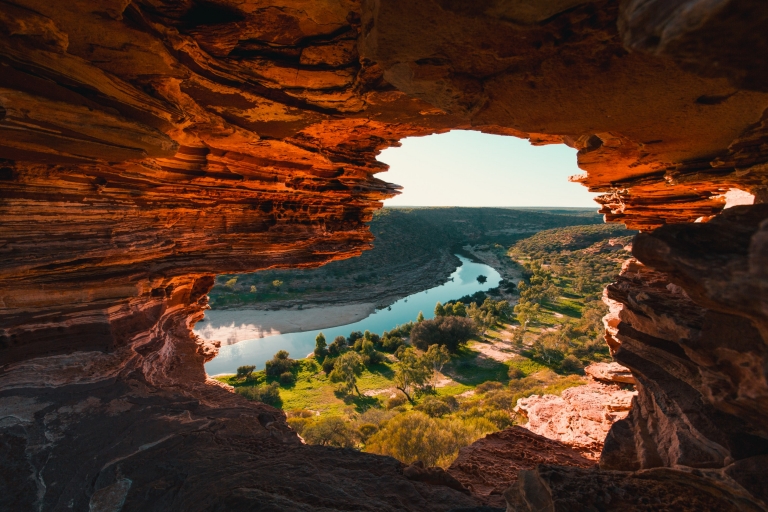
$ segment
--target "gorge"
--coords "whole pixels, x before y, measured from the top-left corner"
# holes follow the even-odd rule
[[[469,493],[409,476],[395,459],[302,444],[276,408],[247,402],[207,377],[203,366],[220,348],[193,335],[192,328],[203,316],[215,274],[309,267],[358,255],[372,244],[367,221],[399,188],[373,176],[387,169],[374,156],[405,137],[468,129],[529,139],[532,144],[566,144],[579,150],[580,183],[597,193],[604,219],[642,231],[633,242],[633,257],[604,295],[612,310],[605,320],[612,355],[635,376],[638,393],[627,418],[612,425],[597,469],[546,465],[519,471],[517,483],[503,493],[509,510],[767,510],[764,467],[768,459],[768,136],[765,113],[768,106],[768,6],[757,0],[485,0],[481,2],[378,0],[126,0],[54,2],[17,0],[0,2],[0,405],[0,510],[469,510],[482,504]],[[747,192],[752,203],[724,209],[731,190]]]

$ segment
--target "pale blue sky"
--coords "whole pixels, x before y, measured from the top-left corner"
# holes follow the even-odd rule
[[[402,147],[387,148],[377,159],[390,165],[390,171],[376,175],[383,180],[403,186],[402,194],[385,202],[385,206],[534,206],[599,207],[592,199],[596,194],[589,193],[585,186],[567,181],[569,176],[584,173],[576,166],[576,150],[563,145],[531,146],[527,140],[512,137],[492,135],[471,131],[456,130],[443,134],[402,139]]]

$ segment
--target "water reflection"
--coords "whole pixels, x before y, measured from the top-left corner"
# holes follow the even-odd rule
[[[351,331],[363,331],[368,330],[379,334],[396,326],[414,320],[421,310],[427,319],[434,317],[433,311],[436,302],[447,302],[467,295],[497,287],[502,277],[493,268],[486,265],[472,262],[465,258],[458,256],[462,263],[453,273],[445,284],[411,295],[396,302],[386,309],[379,310],[362,320],[344,325],[329,328],[275,335],[270,335],[258,330],[259,326],[255,325],[254,331],[266,337],[258,337],[222,347],[218,356],[205,365],[208,375],[215,375],[225,373],[234,373],[238,366],[247,364],[256,365],[257,369],[262,369],[267,361],[279,350],[286,350],[295,358],[302,358],[313,352],[316,334],[322,331],[329,342],[339,335],[348,336]],[[254,316],[255,311],[232,311],[233,316],[242,315],[236,322],[247,322]],[[480,274],[487,277],[486,283],[478,283],[477,278]],[[195,332],[205,337],[205,330],[208,326],[202,327]],[[258,312],[267,318],[270,312]],[[311,314],[311,309],[304,312]]]

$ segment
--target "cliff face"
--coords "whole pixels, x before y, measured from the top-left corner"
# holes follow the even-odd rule
[[[406,481],[392,461],[370,456],[362,474],[334,463],[331,454],[295,444],[277,412],[242,403],[206,380],[203,364],[217,350],[192,336],[189,328],[202,317],[213,274],[314,265],[359,254],[372,243],[365,222],[397,188],[373,176],[385,170],[375,153],[405,137],[461,128],[529,138],[533,144],[566,143],[578,149],[583,184],[598,192],[606,219],[647,231],[634,243],[636,259],[606,294],[614,302],[610,340],[617,359],[633,371],[640,391],[629,417],[612,428],[602,459],[606,481],[637,483],[636,477],[609,474],[677,465],[720,473],[716,484],[752,501],[762,497],[756,468],[767,452],[765,341],[768,337],[764,222],[768,214],[762,205],[738,207],[704,224],[724,208],[724,193],[735,187],[765,200],[767,171],[765,21],[768,9],[758,0],[495,1],[468,4],[443,0],[406,1],[130,0],[52,2],[18,0],[0,3],[0,440],[2,447],[3,508],[146,510],[156,489],[170,489],[156,508],[189,510],[214,508],[199,496],[224,460],[212,446],[226,446],[226,458],[255,484],[231,487],[231,506],[274,500],[285,509],[302,509],[323,493],[281,502],[305,487],[296,473],[329,474],[326,489],[338,489],[380,471],[397,487]],[[449,509],[447,503],[472,504],[458,491],[408,483],[420,497],[399,502],[383,488],[364,486],[367,497],[338,506]],[[280,457],[290,445],[293,469],[265,464],[259,457]],[[717,477],[678,471],[674,485]],[[266,478],[286,471],[280,490]],[[141,432],[128,427],[142,420],[156,425]],[[356,468],[361,456],[344,454]]]

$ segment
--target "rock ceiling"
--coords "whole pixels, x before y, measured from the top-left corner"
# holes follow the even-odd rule
[[[485,0],[481,2],[381,0],[139,0],[71,1],[15,0],[0,3],[0,401],[14,421],[2,423],[8,462],[0,464],[5,484],[20,489],[4,505],[45,510],[96,507],[115,496],[141,510],[140,492],[155,492],[134,459],[122,466],[107,462],[136,455],[131,442],[109,450],[108,428],[128,428],[110,416],[124,410],[154,424],[139,437],[151,445],[164,436],[183,436],[188,423],[162,415],[176,409],[202,426],[171,452],[143,452],[141,456],[188,462],[194,453],[213,457],[212,441],[247,466],[247,455],[285,444],[280,413],[228,401],[227,392],[206,382],[203,364],[217,349],[192,336],[189,328],[202,317],[214,273],[316,265],[361,253],[373,241],[365,222],[399,188],[374,176],[386,170],[375,155],[404,137],[467,129],[527,138],[534,144],[565,143],[579,150],[580,182],[597,193],[604,217],[644,231],[634,246],[638,259],[606,293],[614,305],[607,323],[613,352],[638,378],[639,397],[630,417],[615,425],[603,451],[606,471],[682,466],[718,471],[739,504],[766,498],[755,481],[756,457],[768,457],[766,350],[768,307],[764,207],[741,206],[707,224],[725,206],[724,193],[735,187],[765,201],[768,176],[768,65],[767,8],[762,0]],[[91,453],[82,434],[95,416],[101,420],[99,463],[73,476],[65,465],[45,466],[45,458]],[[266,485],[251,493],[227,487],[229,504],[288,498]],[[197,501],[169,478],[165,499],[172,510]],[[413,491],[436,510],[452,499],[413,482]],[[290,457],[327,465],[319,451],[290,449]],[[521,480],[520,496],[539,490],[529,477]],[[397,488],[397,469],[380,467]],[[189,471],[205,479],[205,464]],[[358,480],[373,477],[358,467]]]

